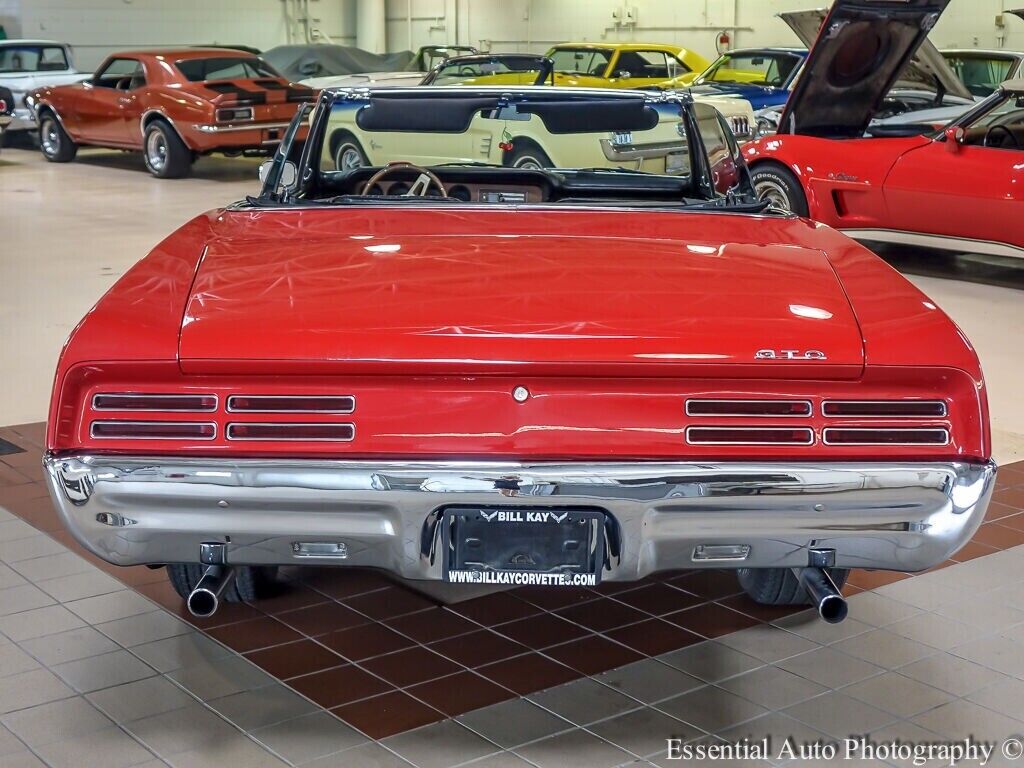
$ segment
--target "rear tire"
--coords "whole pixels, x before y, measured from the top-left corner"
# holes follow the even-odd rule
[[[810,603],[810,597],[803,588],[793,570],[788,568],[776,569],[741,569],[737,571],[739,583],[751,599],[760,605],[777,606],[805,605]],[[849,573],[849,569],[826,569],[840,591],[845,584]]]
[[[799,180],[790,170],[777,163],[762,163],[751,168],[751,177],[758,199],[769,201],[776,209],[783,210],[804,217],[810,215],[807,199]]]
[[[231,585],[223,592],[223,599],[228,602],[242,602],[251,603],[275,593],[277,566],[234,566],[235,575]],[[166,568],[169,580],[177,593],[186,601],[194,589],[208,566],[200,564],[168,564]]]
[[[41,116],[39,132],[39,141],[40,149],[45,158],[50,162],[63,163],[72,161],[77,154],[78,146],[65,131],[56,117],[52,112],[47,111]]]
[[[349,134],[345,134],[338,143],[334,153],[335,166],[337,171],[348,171],[369,166],[370,164],[365,152],[357,139]]]
[[[186,177],[190,172],[194,158],[193,154],[170,125],[162,120],[155,120],[145,128],[143,150],[146,167],[153,176],[166,179]]]
[[[544,151],[535,145],[528,144],[515,147],[508,156],[505,161],[506,166],[517,168],[532,169],[553,168],[553,163]]]

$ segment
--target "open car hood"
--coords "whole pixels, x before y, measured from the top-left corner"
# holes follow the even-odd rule
[[[940,87],[950,94],[971,100],[971,94],[926,37],[950,0],[836,0],[829,12],[818,10],[783,13],[779,15],[812,50],[783,112],[779,132],[838,137],[861,136],[888,92],[896,85],[933,89]]]

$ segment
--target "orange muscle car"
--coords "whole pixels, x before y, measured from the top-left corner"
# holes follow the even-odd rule
[[[192,49],[124,52],[110,56],[90,79],[78,84],[39,88],[28,97],[38,119],[41,151],[48,161],[71,162],[81,144],[143,151],[146,167],[155,177],[170,178],[186,176],[196,156],[220,151],[227,154],[266,153],[278,144],[299,103],[313,99],[315,91],[285,79],[259,57],[243,51],[222,49]]]

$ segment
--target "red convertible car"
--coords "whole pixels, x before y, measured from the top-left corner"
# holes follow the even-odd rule
[[[859,239],[1024,258],[1024,80],[1003,82],[992,96],[941,130],[928,125],[900,125],[872,128],[869,124],[879,105],[907,61],[907,51],[926,35],[931,22],[914,34],[896,38],[902,17],[885,2],[833,7],[807,62],[807,70],[815,76],[801,78],[785,108],[777,134],[746,145],[743,151],[759,195],[777,207],[820,221]],[[880,43],[890,39],[899,44],[885,48]]]
[[[186,176],[196,156],[218,152],[230,154],[273,152],[300,103],[314,99],[315,91],[284,79],[259,57],[241,50],[201,49],[126,52],[112,55],[101,65],[93,77],[79,84],[39,88],[28,97],[40,125],[40,148],[47,160],[64,163],[73,160],[80,145],[91,145],[143,151],[146,167],[155,176],[168,179]]]
[[[260,196],[196,217],[156,247],[106,294],[73,333],[59,361],[48,424],[46,466],[54,500],[67,527],[90,550],[111,563],[167,565],[171,581],[196,615],[212,614],[222,599],[257,599],[279,565],[373,566],[403,577],[463,583],[587,588],[671,569],[730,569],[755,601],[773,604],[812,602],[827,621],[842,620],[847,608],[839,590],[848,568],[923,570],[942,562],[969,540],[984,516],[994,478],[985,387],[975,352],[953,322],[915,287],[863,247],[838,232],[756,201],[739,148],[720,113],[682,93],[461,87],[322,92],[301,154],[292,141],[306,117],[297,115],[276,157],[265,165]],[[517,116],[559,134],[628,133],[637,147],[667,112],[676,115],[687,172],[671,176],[618,169],[524,169],[478,163],[336,168],[325,138],[355,110],[363,132],[416,128],[447,143],[480,114]]]

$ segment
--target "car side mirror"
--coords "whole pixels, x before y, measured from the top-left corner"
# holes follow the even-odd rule
[[[289,189],[294,185],[298,177],[298,172],[296,164],[291,161],[285,161],[281,169],[279,184],[280,188]],[[274,160],[267,160],[260,165],[258,173],[260,182],[265,183],[274,164]]]
[[[616,77],[619,79],[627,79],[631,78],[631,72],[627,70],[618,70],[616,73]]]
[[[965,138],[965,131],[963,127],[959,126],[953,126],[945,129],[944,134],[946,141],[946,145],[947,151],[955,154],[959,152]]]

